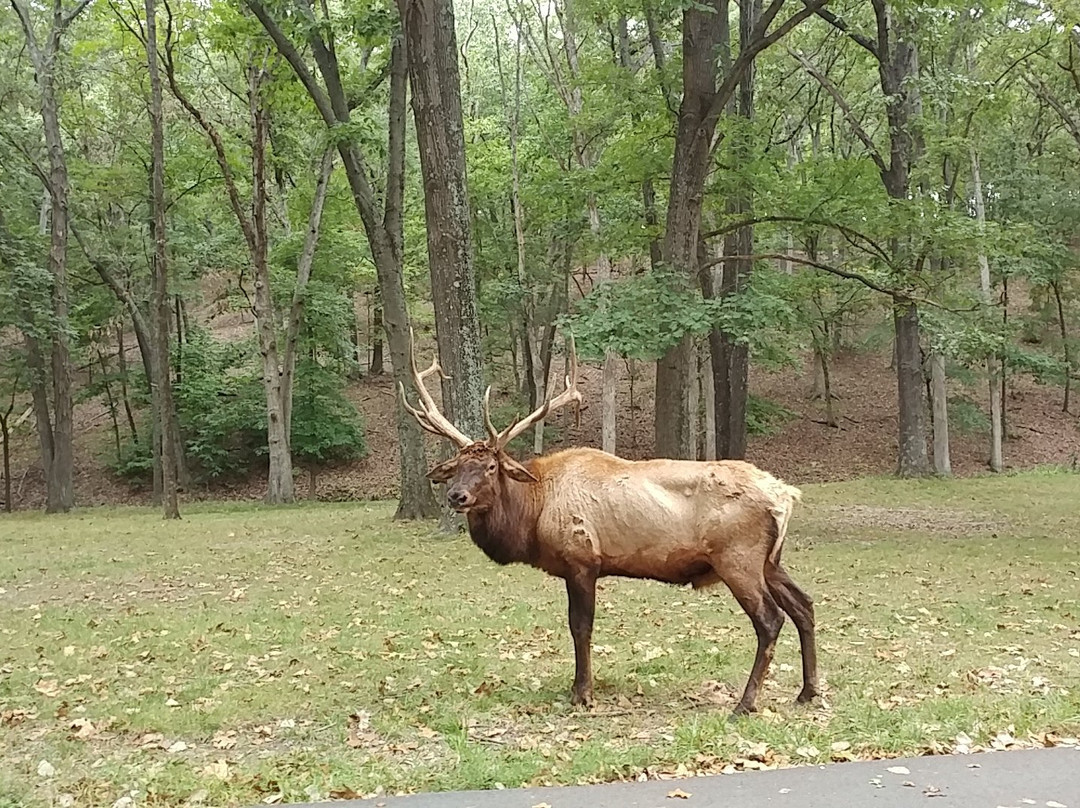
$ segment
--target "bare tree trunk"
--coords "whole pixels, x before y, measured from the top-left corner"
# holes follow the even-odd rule
[[[428,253],[441,365],[450,377],[443,381],[443,404],[447,414],[465,434],[477,437],[485,434],[482,412],[483,385],[481,343],[471,240],[471,223],[466,184],[463,124],[458,67],[458,56],[451,0],[397,0],[407,42],[413,113],[423,176]],[[458,528],[459,518],[443,520],[444,529]]]
[[[104,352],[98,348],[97,355],[102,372],[102,383],[106,396],[107,409],[109,414],[113,433],[116,462],[119,464],[122,458],[122,452],[117,404],[108,378],[109,370]]]
[[[602,408],[602,433],[601,447],[603,451],[615,454],[617,447],[617,401],[618,359],[615,353],[609,350],[605,354],[603,363],[601,400]],[[595,196],[590,194],[587,204],[591,231],[595,239],[599,238],[601,226],[598,206]],[[599,253],[596,262],[596,276],[599,283],[610,282],[612,273],[611,262],[605,253]]]
[[[934,472],[940,476],[951,476],[952,472],[951,468],[947,403],[947,386],[944,355],[935,351],[930,357],[933,418]]]
[[[697,340],[691,340],[691,366],[693,374],[688,392],[688,422],[689,438],[692,448],[692,459],[699,459],[700,417],[701,399],[699,382],[700,378],[700,359]]]
[[[47,492],[46,512],[66,512],[74,506],[75,498],[74,486],[73,407],[69,340],[67,258],[69,227],[68,197],[69,191],[68,173],[61,129],[59,100],[56,89],[56,77],[63,36],[69,26],[88,5],[88,0],[82,0],[68,11],[64,9],[62,0],[51,0],[51,20],[44,43],[39,43],[28,4],[23,0],[10,0],[20,22],[40,94],[40,107],[49,168],[48,181],[51,214],[49,267],[52,278],[51,358],[52,406],[51,439],[51,458],[42,458],[46,470]]]
[[[254,284],[253,313],[255,317],[263,374],[263,383],[266,400],[268,451],[268,481],[265,499],[270,504],[292,503],[295,497],[289,436],[287,429],[283,383],[276,330],[276,317],[270,287],[268,256],[267,192],[266,181],[266,148],[268,136],[268,114],[262,94],[267,74],[253,64],[249,69],[249,97],[252,126],[252,154],[253,170],[251,227],[255,238],[252,253]]]
[[[372,357],[369,369],[369,375],[374,376],[382,375],[384,371],[384,345],[382,336],[383,330],[383,315],[381,303],[377,301],[374,309],[372,326],[374,331],[374,336],[372,342]]]
[[[154,326],[154,356],[155,374],[151,377],[152,397],[160,441],[162,504],[165,519],[179,519],[178,488],[178,463],[175,410],[171,382],[170,333],[170,311],[168,287],[166,208],[164,180],[164,123],[156,28],[156,0],[145,0],[146,26],[146,48],[151,92],[150,107],[151,131],[151,186],[152,232],[155,246],[152,264],[152,315]]]
[[[701,388],[701,393],[705,403],[704,432],[704,459],[711,461],[717,460],[716,427],[717,418],[715,390],[713,384],[712,364],[711,357],[710,344],[708,341],[705,345],[705,353],[700,362],[699,381]]]
[[[13,510],[13,489],[11,472],[10,453],[11,444],[10,417],[14,409],[18,385],[18,379],[12,381],[12,388],[7,407],[4,412],[0,414],[0,439],[3,445],[4,510],[10,514]]]
[[[1070,412],[1070,402],[1071,382],[1073,370],[1069,340],[1060,285],[1059,281],[1055,280],[1051,282],[1051,287],[1055,297],[1065,369],[1065,381],[1062,411],[1067,414]]]
[[[1001,372],[999,359],[992,352],[986,358],[991,428],[991,440],[989,464],[991,469],[996,472],[1001,472],[1003,468],[1003,400],[999,394],[1001,387]],[[975,201],[976,219],[980,231],[985,231],[985,201],[982,185],[980,165],[977,151],[973,147],[971,151],[971,162]],[[980,250],[978,257],[980,272],[980,287],[984,304],[990,305],[992,292],[990,268],[988,258],[984,250]]]
[[[925,476],[929,469],[924,418],[925,403],[919,339],[919,319],[917,305],[912,301],[893,298],[897,364],[898,396],[900,405],[898,466],[897,473],[904,477]]]
[[[119,323],[116,327],[116,335],[118,358],[118,364],[122,401],[128,426],[133,443],[138,444],[139,440],[138,432],[132,409],[131,408],[127,382],[128,376],[128,369],[126,359],[126,349],[124,337],[124,327]]]
[[[335,150],[332,145],[324,151],[318,175],[303,246],[297,265],[297,271],[285,337],[283,368],[281,374],[281,382],[283,403],[282,414],[286,434],[291,436],[293,393],[298,341],[304,314],[307,286],[309,282],[320,229],[321,220],[333,167],[333,157]]]

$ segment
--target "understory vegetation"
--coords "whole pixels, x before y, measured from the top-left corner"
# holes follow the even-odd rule
[[[95,509],[57,518],[25,514],[0,522],[0,704],[0,806],[109,805],[128,795],[139,805],[237,805],[409,791],[605,781],[942,752],[1075,743],[1080,729],[1080,555],[1077,474],[1051,471],[943,482],[872,480],[807,487],[786,548],[785,563],[816,598],[825,696],[818,706],[794,705],[800,681],[797,635],[787,624],[756,715],[727,723],[753,656],[753,632],[745,616],[723,588],[698,592],[649,582],[603,580],[594,643],[598,702],[594,712],[572,709],[567,701],[573,660],[561,583],[534,570],[493,566],[465,537],[432,538],[433,525],[392,523],[387,504],[306,505],[301,507],[193,506],[179,524],[146,509]]]

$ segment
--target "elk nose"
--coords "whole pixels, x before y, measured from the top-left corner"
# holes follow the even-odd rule
[[[461,489],[452,489],[447,494],[448,500],[451,505],[455,507],[462,507],[466,506],[471,498],[467,492]]]

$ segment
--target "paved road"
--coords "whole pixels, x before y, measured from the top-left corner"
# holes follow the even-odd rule
[[[1031,808],[1080,808],[1080,749],[1058,748],[849,763],[676,780],[575,787],[425,794],[336,804],[368,808],[530,808],[546,804],[552,808],[692,808],[703,805],[718,808],[864,808]],[[677,788],[691,796],[684,799],[667,796]],[[908,768],[908,774],[888,772],[890,766]]]

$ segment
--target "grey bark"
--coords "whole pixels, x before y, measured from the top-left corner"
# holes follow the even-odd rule
[[[37,82],[48,160],[48,186],[51,215],[48,264],[52,278],[52,312],[50,358],[52,404],[51,437],[51,457],[42,459],[47,471],[47,512],[66,512],[75,505],[73,469],[74,459],[73,436],[73,407],[69,337],[69,313],[67,267],[69,179],[60,123],[60,107],[56,87],[56,75],[62,38],[71,24],[88,5],[89,0],[82,0],[68,10],[64,9],[62,0],[51,0],[51,19],[44,42],[39,42],[35,32],[29,5],[23,0],[10,0],[21,25]]]
[[[1002,398],[999,394],[1002,382],[1001,365],[998,357],[991,353],[986,357],[991,433],[989,464],[992,471],[999,472],[1003,471],[1003,423]],[[977,151],[973,146],[971,152],[971,163],[976,219],[980,232],[985,231],[985,201],[982,184],[980,163]],[[985,251],[981,249],[978,256],[980,271],[980,288],[984,305],[991,305],[992,287],[989,261]]]
[[[164,179],[164,120],[162,106],[162,92],[157,45],[156,0],[145,0],[146,28],[146,45],[151,94],[149,108],[151,123],[151,200],[154,247],[152,263],[152,307],[154,327],[154,373],[150,377],[154,415],[158,425],[155,431],[160,439],[162,513],[166,519],[179,519],[178,484],[178,466],[175,411],[172,392],[170,354],[170,311],[168,285],[166,210]]]
[[[442,383],[444,411],[460,430],[477,439],[485,433],[482,412],[483,387],[481,346],[471,239],[471,223],[466,184],[465,153],[457,48],[451,0],[397,0],[406,38],[413,112],[423,179],[428,253],[440,363],[450,377]],[[444,528],[451,528],[451,520],[443,519]]]
[[[933,460],[935,473],[940,476],[952,476],[950,454],[947,401],[947,386],[944,356],[939,352],[934,352],[930,357],[931,375],[931,396],[933,412],[933,445],[934,449]]]

